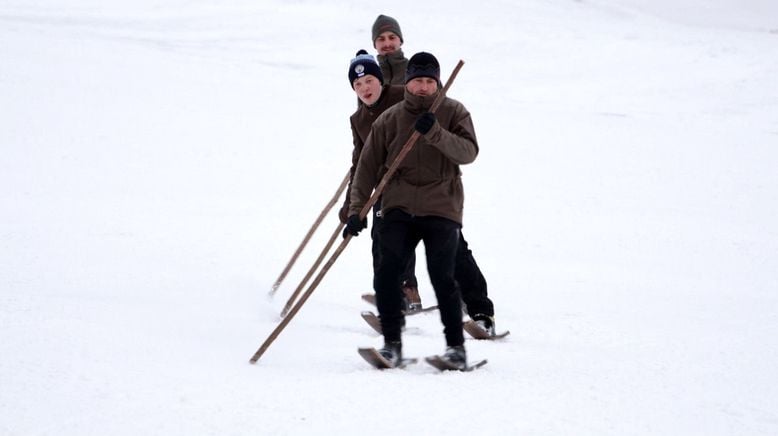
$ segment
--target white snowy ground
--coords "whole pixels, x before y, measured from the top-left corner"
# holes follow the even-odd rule
[[[769,0],[631,0],[444,2],[395,1],[389,8],[362,1],[202,1],[4,0],[0,12],[0,435],[297,434],[759,435],[778,435],[778,6]],[[481,147],[480,159],[463,170],[467,196],[464,232],[488,280],[500,328],[513,331],[502,343],[466,342],[471,359],[489,358],[489,365],[473,373],[439,373],[422,363],[404,370],[376,372],[358,357],[356,347],[382,343],[358,317],[367,307],[358,297],[371,286],[369,236],[355,238],[315,293],[255,367],[246,362],[278,322],[278,312],[337,223],[333,213],[273,300],[268,289],[348,168],[351,145],[347,119],[356,101],[347,81],[346,65],[358,48],[370,48],[370,24],[382,12],[401,20],[407,56],[424,49],[438,55],[446,78],[459,58],[467,62],[450,93],[472,111]],[[421,356],[444,350],[440,322],[435,314],[411,318],[404,338],[406,355]],[[422,297],[430,305],[435,299],[422,271]]]

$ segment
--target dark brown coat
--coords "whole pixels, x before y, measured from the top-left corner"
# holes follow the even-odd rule
[[[414,147],[401,164],[382,194],[382,209],[384,213],[396,207],[414,216],[438,216],[462,223],[464,196],[459,165],[472,163],[479,152],[471,117],[464,105],[450,98],[445,98],[436,113],[437,121],[426,135],[421,136]],[[412,95],[406,90],[404,101],[389,108],[375,121],[362,151],[351,188],[349,215],[357,214],[368,200],[373,190],[413,133],[416,120],[421,113],[428,111],[436,95],[423,97]]]
[[[404,86],[393,86],[387,84],[382,87],[381,97],[374,105],[368,106],[359,101],[358,108],[350,118],[350,122],[353,140],[352,161],[352,165],[350,169],[350,178],[343,205],[340,210],[339,215],[340,220],[344,223],[348,217],[348,212],[350,204],[350,194],[354,176],[359,159],[373,122],[387,109],[400,101],[404,98]]]

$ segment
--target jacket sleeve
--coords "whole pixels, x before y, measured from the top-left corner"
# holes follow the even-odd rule
[[[472,163],[478,155],[479,150],[471,117],[469,112],[460,103],[455,110],[454,115],[446,128],[439,122],[435,123],[432,128],[424,137],[427,142],[435,147],[449,159],[454,163],[460,165]]]
[[[386,157],[386,148],[382,142],[382,136],[379,129],[374,125],[366,140],[357,164],[350,193],[350,200],[349,215],[359,214],[364,206],[367,202],[379,180],[379,176]]]
[[[364,144],[359,135],[354,122],[353,118],[350,118],[350,123],[353,140],[352,163],[349,171],[350,175],[342,209],[349,209],[350,203],[350,194],[352,187],[358,161],[363,148]]]

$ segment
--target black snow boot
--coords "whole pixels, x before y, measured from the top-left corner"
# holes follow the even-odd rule
[[[496,336],[496,331],[494,317],[484,314],[477,314],[472,317],[474,322],[490,336]]]
[[[454,367],[459,370],[465,370],[467,367],[467,362],[466,353],[465,349],[463,345],[457,346],[448,346],[442,358]]]
[[[385,342],[383,347],[378,351],[380,355],[390,363],[393,367],[397,366],[401,363],[402,359],[402,346],[401,341],[393,341],[389,342]]]

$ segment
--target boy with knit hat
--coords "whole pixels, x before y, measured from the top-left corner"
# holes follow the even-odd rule
[[[379,15],[376,19],[372,27],[372,43],[378,54],[377,58],[383,74],[385,83],[405,85],[404,77],[408,62],[403,53],[401,47],[403,43],[403,38],[399,23],[394,18],[384,15]]]
[[[424,241],[428,270],[438,302],[447,348],[442,358],[454,369],[468,369],[463,335],[461,297],[455,274],[462,219],[464,196],[459,165],[472,163],[479,152],[470,114],[462,104],[445,96],[435,115],[428,111],[440,91],[440,68],[436,58],[428,53],[420,52],[410,59],[407,68],[404,100],[387,109],[374,123],[360,156],[350,191],[350,207],[345,232],[355,236],[365,227],[358,215],[377,185],[384,172],[394,161],[414,130],[422,135],[409,155],[400,164],[392,180],[382,193],[382,223],[378,231],[380,259],[376,269],[374,281],[378,308],[385,343],[379,352],[393,366],[402,361],[402,294],[399,290],[400,278],[419,241]]]
[[[350,118],[353,141],[352,164],[350,171],[351,177],[346,192],[344,203],[339,212],[339,217],[342,223],[346,223],[348,217],[349,199],[353,178],[358,161],[371,127],[376,118],[388,108],[404,98],[404,87],[399,85],[384,84],[384,79],[381,69],[374,59],[364,50],[360,50],[350,62],[348,74],[350,83],[358,97],[358,108]],[[406,269],[401,286],[404,294],[404,311],[409,313],[421,310],[422,306],[416,283],[414,272],[415,268],[415,256],[409,263]],[[380,200],[373,208],[373,226],[371,232],[373,239],[372,251],[374,272],[379,258],[378,243],[379,234],[378,229],[381,223],[380,212]]]

